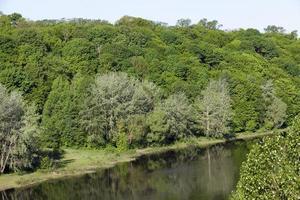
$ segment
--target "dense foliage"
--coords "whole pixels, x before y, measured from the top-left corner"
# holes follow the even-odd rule
[[[80,122],[83,128],[88,134],[87,140],[89,144],[94,144],[96,147],[103,146],[107,143],[112,142],[119,138],[119,134],[125,131],[128,133],[128,138],[129,142],[136,139],[137,135],[133,134],[142,134],[142,131],[138,133],[134,133],[127,129],[130,125],[136,116],[140,116],[141,117],[152,110],[154,106],[155,88],[153,84],[146,82],[140,82],[134,79],[130,78],[124,73],[116,74],[117,73],[112,73],[96,77],[95,83],[91,87],[91,93],[84,103],[84,107],[80,114],[81,118]]]
[[[299,199],[300,195],[300,161],[299,163],[300,153],[299,151],[300,147],[300,116],[296,118],[296,119],[292,127],[287,133],[277,136],[265,139],[262,143],[254,147],[249,154],[247,161],[243,164],[241,172],[241,177],[237,187],[237,190],[233,196],[233,199],[295,199]]]
[[[292,120],[300,111],[300,42],[295,32],[286,33],[279,27],[271,26],[266,29],[266,33],[261,33],[255,29],[223,31],[217,21],[202,20],[197,24],[191,24],[190,20],[184,19],[179,20],[176,26],[169,26],[165,24],[127,16],[123,17],[113,25],[105,21],[84,19],[28,21],[18,14],[0,16],[0,82],[10,91],[18,90],[23,94],[25,101],[37,104],[37,113],[41,115],[39,122],[42,128],[41,136],[44,146],[58,149],[63,146],[100,148],[108,145],[121,146],[125,148],[158,144],[167,144],[186,137],[203,135],[220,137],[225,133],[229,134],[245,131],[254,131],[261,128],[271,129],[288,126]]]
[[[7,91],[1,84],[0,86],[0,174],[9,171],[17,171],[25,169],[29,169],[33,168],[33,165],[37,162],[39,146],[38,135],[39,134],[38,129],[37,117],[34,112],[33,108],[25,105],[20,94],[15,92],[9,93]]]
[[[231,112],[230,108],[231,106],[231,102],[230,95],[228,90],[227,83],[223,80],[219,80],[217,81],[211,80],[206,89],[202,92],[202,99],[199,99],[195,104],[199,106],[200,113],[199,114],[202,127],[206,136],[220,136],[228,132],[228,123],[231,117]]]

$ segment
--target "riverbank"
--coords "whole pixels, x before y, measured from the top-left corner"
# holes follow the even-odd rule
[[[105,150],[96,150],[74,149],[66,149],[62,159],[60,162],[60,167],[52,171],[47,171],[39,170],[35,172],[26,174],[8,174],[0,176],[0,191],[13,188],[26,187],[45,181],[50,180],[72,176],[78,176],[83,174],[96,172],[95,170],[107,168],[111,167],[118,163],[131,161],[142,155],[146,155],[151,154],[164,152],[170,150],[187,148],[189,146],[206,147],[216,144],[226,143],[226,139],[211,139],[203,137],[194,139],[183,142],[179,142],[172,145],[161,147],[150,147],[142,149],[138,149],[120,153],[113,152],[109,152]],[[231,141],[242,140],[248,140],[274,134],[277,132],[273,132],[255,133],[246,133],[238,134],[236,138],[231,139]]]

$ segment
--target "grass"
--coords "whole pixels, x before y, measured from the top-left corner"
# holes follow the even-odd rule
[[[20,174],[17,173],[1,175],[0,178],[0,191],[13,188],[25,187],[42,182],[48,180],[61,178],[71,176],[76,176],[81,175],[87,173],[93,173],[97,169],[102,169],[111,167],[118,163],[131,161],[142,155],[152,154],[159,153],[174,149],[179,149],[186,148],[190,146],[206,147],[212,145],[226,142],[226,139],[212,139],[204,137],[198,138],[193,138],[183,142],[178,142],[172,145],[161,147],[150,147],[142,149],[138,149],[120,153],[110,152],[103,150],[72,149],[65,149],[65,152],[59,164],[61,166],[58,168],[50,171],[40,170],[32,173]],[[255,133],[244,133],[238,134],[236,138],[231,140],[247,140],[274,134],[274,132],[257,132]]]

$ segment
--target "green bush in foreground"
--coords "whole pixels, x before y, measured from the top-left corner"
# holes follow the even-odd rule
[[[300,116],[298,116],[294,122],[291,128],[287,133],[279,135],[275,137],[265,139],[262,144],[256,145],[249,154],[247,160],[243,165],[241,171],[241,176],[237,186],[237,190],[231,198],[235,200],[240,199],[267,199],[265,200],[274,199],[299,199],[300,195],[300,153],[299,149],[300,143]]]

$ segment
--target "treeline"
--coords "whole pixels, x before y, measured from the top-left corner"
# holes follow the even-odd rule
[[[12,91],[18,91],[22,94],[27,105],[34,103],[40,146],[57,149],[64,147],[83,147],[100,148],[111,146],[122,149],[153,145],[166,144],[192,136],[204,136],[221,137],[225,134],[229,136],[239,132],[287,127],[300,110],[300,43],[296,32],[286,33],[282,27],[268,26],[264,34],[255,29],[223,31],[217,21],[200,20],[198,24],[191,24],[189,19],[178,20],[177,26],[169,26],[163,23],[125,16],[114,24],[99,20],[86,20],[82,19],[30,21],[24,19],[20,14],[0,15],[0,81],[8,90],[1,95],[9,97]],[[6,128],[7,124],[2,121],[1,144],[6,144],[5,131],[14,134],[16,129],[22,136],[20,127],[27,129],[25,125],[10,129]],[[22,125],[24,119],[32,119],[25,116],[25,103],[14,103],[15,106],[24,108],[18,119]],[[5,101],[1,99],[4,109],[8,109]]]
[[[115,146],[126,145],[119,148],[129,148],[160,144],[169,144],[179,140],[194,136],[222,137],[225,133],[234,136],[234,131],[231,125],[233,117],[232,101],[227,81],[223,78],[216,80],[211,80],[202,92],[194,100],[190,99],[182,92],[166,96],[162,90],[153,83],[146,81],[140,81],[123,73],[113,72],[96,76],[95,80],[85,79],[75,79],[74,86],[61,78],[56,79],[44,107],[42,122],[47,147],[57,148],[64,146],[87,146],[97,148],[104,147],[108,144]],[[260,87],[263,93],[261,97],[261,124],[267,129],[280,128],[285,123],[287,106],[275,93],[272,81],[268,81]],[[77,81],[85,86],[85,91]]]

